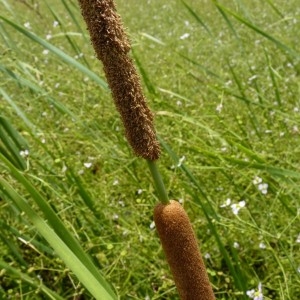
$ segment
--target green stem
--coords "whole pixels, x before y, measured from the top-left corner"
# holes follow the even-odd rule
[[[156,164],[155,161],[147,160],[150,171],[153,178],[157,193],[158,193],[159,200],[164,204],[168,204],[169,203],[169,199],[163,182],[162,178],[159,172]]]

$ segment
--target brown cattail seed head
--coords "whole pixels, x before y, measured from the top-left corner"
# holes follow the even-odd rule
[[[191,224],[187,215],[183,208],[178,202],[171,200],[169,204],[157,204],[154,210],[154,219],[157,231],[161,241],[163,249],[172,273],[181,300],[214,300],[215,298],[212,289],[197,243]]]
[[[126,138],[133,149],[135,154],[149,160],[155,160],[159,158],[160,154],[160,147],[156,137],[153,121],[153,116],[147,105],[146,100],[143,94],[139,77],[133,64],[132,60],[128,55],[130,48],[130,44],[123,28],[120,17],[116,12],[116,8],[113,0],[79,0],[83,16],[88,28],[91,38],[92,43],[98,58],[102,61],[107,80],[110,87],[115,104],[120,114],[125,130]]]

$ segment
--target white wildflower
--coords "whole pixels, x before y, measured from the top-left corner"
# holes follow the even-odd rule
[[[237,249],[241,248],[240,247],[240,246],[238,242],[234,242],[233,247]]]
[[[262,182],[262,178],[261,178],[257,176],[255,176],[255,178],[253,180],[253,184],[257,185],[261,183]]]
[[[185,33],[181,36],[180,37],[181,40],[187,39],[190,35],[189,33]]]
[[[20,156],[24,157],[25,158],[29,156],[29,150],[25,149],[26,150],[22,150],[19,152]]]
[[[266,183],[260,183],[259,185],[258,183],[258,188],[261,192],[261,193],[265,195],[266,194],[268,193],[268,184]]]
[[[186,158],[187,157],[183,156],[179,159],[177,166],[178,167],[180,167],[181,166],[183,162]]]
[[[90,168],[92,165],[92,163],[91,162],[88,162],[84,163],[84,165],[86,168]]]
[[[227,198],[224,204],[220,205],[221,208],[229,206],[231,203],[231,199],[229,198]]]
[[[266,244],[262,242],[260,242],[259,247],[261,249],[266,249]]]
[[[149,226],[152,231],[155,227],[155,223],[153,220],[150,224],[150,226]]]
[[[216,110],[218,113],[222,113],[221,112],[223,108],[223,104],[221,103],[217,105]]]
[[[241,201],[238,203],[237,204],[235,203],[231,205],[232,211],[235,215],[238,215],[240,209],[244,207],[245,207],[246,203],[244,200],[242,201]]]
[[[28,29],[31,29],[31,25],[30,22],[26,22],[25,24],[24,22],[24,27]]]
[[[262,286],[259,282],[258,289],[257,291],[253,289],[246,292],[246,295],[250,298],[256,300],[263,300]]]
[[[207,259],[211,259],[211,255],[209,253],[205,253],[204,258]]]

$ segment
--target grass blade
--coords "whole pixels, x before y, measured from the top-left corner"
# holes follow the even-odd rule
[[[106,90],[108,89],[107,85],[102,79],[89,69],[58,48],[38,36],[15,23],[2,16],[0,16],[0,20],[1,19],[16,30],[21,33],[32,41],[37,43],[50,51],[54,54],[56,55],[63,61],[69,65],[75,68],[76,68],[84,74],[95,82],[101,87]]]
[[[183,0],[181,1],[182,3],[189,12],[200,24],[211,37],[213,36],[209,28],[208,27],[197,13],[184,1]]]
[[[18,206],[20,210],[25,212],[41,235],[43,236],[65,263],[69,267],[95,298],[100,300],[105,299],[111,300],[116,299],[111,289],[107,289],[107,285],[103,279],[100,283],[98,278],[94,276],[94,272],[90,269],[82,259],[82,256],[78,256],[72,247],[63,241],[59,236],[43,219],[38,216],[30,206],[25,199],[24,199],[4,180],[0,178],[0,183],[2,191],[7,196]]]
[[[21,280],[26,282],[33,287],[42,292],[44,296],[47,296],[47,299],[56,300],[65,300],[61,296],[54,292],[50,289],[45,286],[41,281],[37,281],[31,278],[31,277],[15,268],[5,262],[1,260],[0,261],[0,268],[5,271],[5,272],[11,276],[18,278],[18,280]],[[1,298],[4,299],[6,298]]]
[[[215,3],[215,5],[232,16],[240,22],[242,23],[257,33],[263,36],[269,40],[273,43],[280,49],[297,59],[300,59],[300,53],[299,53],[293,49],[287,46],[280,41],[257,26],[253,24],[227,8],[217,3]]]
[[[64,243],[72,250],[74,254],[82,263],[94,276],[97,280],[100,285],[104,287],[113,298],[114,293],[108,284],[92,262],[90,258],[83,250],[78,242],[70,233],[66,228],[62,222],[57,216],[47,202],[31,183],[2,155],[0,153],[0,161],[3,161],[4,166],[19,183],[23,185],[23,186],[31,196],[43,213],[49,224],[53,228],[55,232]]]

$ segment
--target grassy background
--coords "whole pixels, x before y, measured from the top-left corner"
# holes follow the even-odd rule
[[[300,296],[299,213],[299,155],[300,91],[299,6],[296,1],[204,1],[170,1],[166,3],[157,0],[119,1],[117,7],[132,42],[133,55],[142,78],[145,93],[156,116],[155,121],[163,149],[159,167],[171,198],[181,199],[193,223],[216,295],[217,299],[249,299],[245,293],[262,283],[264,299],[296,299]],[[2,299],[57,299],[58,295],[65,299],[92,299],[92,291],[87,291],[63,260],[52,251],[53,246],[41,233],[29,212],[24,214],[15,202],[7,184],[27,202],[36,214],[51,223],[41,208],[23,179],[11,172],[10,161],[41,195],[63,222],[66,229],[77,239],[121,299],[179,299],[152,224],[152,211],[157,200],[150,175],[143,160],[134,157],[124,138],[122,126],[105,83],[101,63],[96,60],[76,1],[69,0],[21,1],[0,0],[1,16],[11,21],[2,20],[0,24],[0,96],[1,134],[0,151],[9,162],[1,158],[0,220],[1,286],[0,291]],[[221,207],[229,197],[234,204],[244,200],[247,204],[235,216],[230,206]],[[269,186],[264,195],[253,182],[257,175]],[[23,157],[18,153],[27,149],[30,156]],[[44,286],[57,294],[50,297]]]

